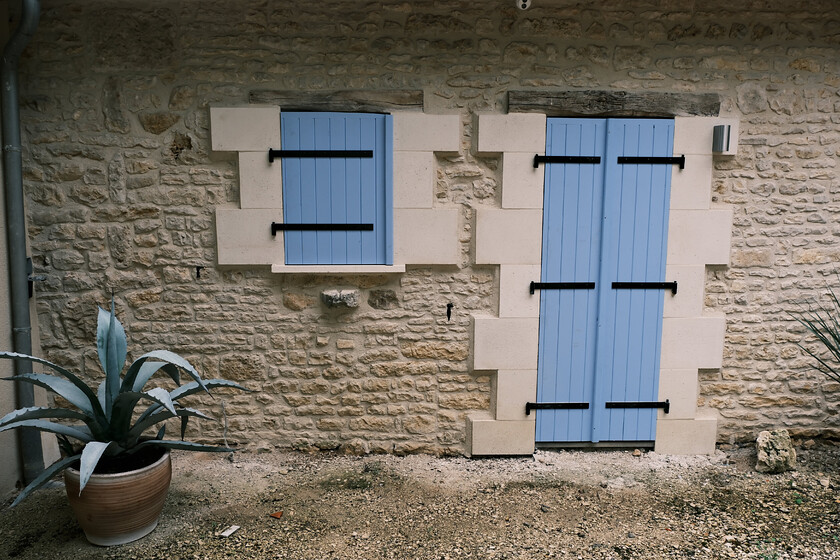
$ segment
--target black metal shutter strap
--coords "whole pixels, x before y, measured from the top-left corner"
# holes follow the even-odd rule
[[[526,415],[530,415],[531,410],[583,410],[591,408],[588,402],[546,402],[540,403],[530,402],[526,402],[526,408],[525,406]]]
[[[555,163],[564,164],[599,164],[601,160],[600,156],[552,156],[535,154],[532,167],[537,168],[540,163],[546,163],[551,164]]]
[[[529,287],[530,294],[533,295],[536,290],[545,290],[549,289],[564,290],[589,290],[595,288],[595,282],[535,282],[531,281]]]
[[[666,289],[671,290],[673,296],[677,294],[677,281],[671,282],[613,282],[611,286],[614,289]]]
[[[605,408],[610,409],[630,408],[633,409],[656,408],[661,408],[665,414],[668,414],[670,410],[670,402],[668,398],[664,402],[648,401],[637,401],[615,402],[605,402]]]
[[[620,156],[616,159],[618,164],[678,164],[681,170],[685,168],[685,155],[669,157],[657,157],[643,156],[639,157],[633,156]]]
[[[273,164],[275,158],[373,158],[373,150],[277,150],[269,148],[268,153],[268,161]]]
[[[283,223],[271,222],[271,232],[272,236],[276,236],[277,231],[374,231],[374,224],[369,223]]]

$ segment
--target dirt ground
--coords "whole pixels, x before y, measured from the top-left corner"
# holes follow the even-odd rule
[[[668,457],[653,453],[541,451],[532,458],[470,460],[465,458],[309,455],[291,453],[237,454],[232,462],[223,456],[177,453],[171,490],[158,528],[144,539],[120,547],[100,548],[87,544],[73,517],[60,486],[42,490],[11,511],[6,503],[0,510],[0,558],[31,559],[215,559],[227,558],[316,559],[515,559],[560,558],[576,559],[743,558],[768,560],[789,558],[840,559],[840,443],[810,442],[799,450],[798,471],[766,476],[753,471],[755,459],[752,449],[733,449],[708,457]],[[227,538],[218,534],[234,524],[241,528]]]

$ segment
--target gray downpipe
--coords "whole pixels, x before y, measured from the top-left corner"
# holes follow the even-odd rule
[[[4,49],[0,71],[2,114],[3,164],[10,286],[10,309],[14,352],[32,354],[32,348],[26,244],[26,228],[23,191],[18,71],[20,56],[34,34],[38,24],[40,12],[40,0],[23,0],[20,24]],[[27,484],[45,469],[40,434],[33,428],[17,429],[23,476]],[[34,406],[34,396],[33,385],[26,383],[16,383],[16,404],[18,408]],[[15,374],[33,371],[31,362],[14,360]]]

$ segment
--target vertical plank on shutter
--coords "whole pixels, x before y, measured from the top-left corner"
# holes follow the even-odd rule
[[[541,282],[595,282],[598,275],[602,197],[603,165],[581,164],[550,164],[546,168]],[[590,402],[593,390],[597,301],[596,290],[547,290],[541,292],[539,362],[537,402]],[[604,119],[550,119],[548,125],[546,155],[603,156],[606,125]],[[589,441],[592,434],[592,408],[585,410],[541,410],[537,412],[537,441]]]

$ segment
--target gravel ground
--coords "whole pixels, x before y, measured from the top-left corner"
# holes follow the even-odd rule
[[[42,490],[13,510],[0,508],[0,558],[35,559],[206,559],[237,558],[318,559],[458,559],[528,559],[541,558],[600,559],[671,558],[840,559],[840,443],[810,441],[799,453],[799,470],[773,476],[754,473],[754,451],[734,448],[710,457],[668,457],[653,453],[541,451],[532,458],[471,460],[463,458],[309,455],[291,453],[237,454],[233,462],[216,455],[176,454],[173,483],[159,527],[148,537],[127,545],[103,549],[87,544],[66,503],[61,487]],[[227,538],[218,535],[232,524],[242,527]]]

